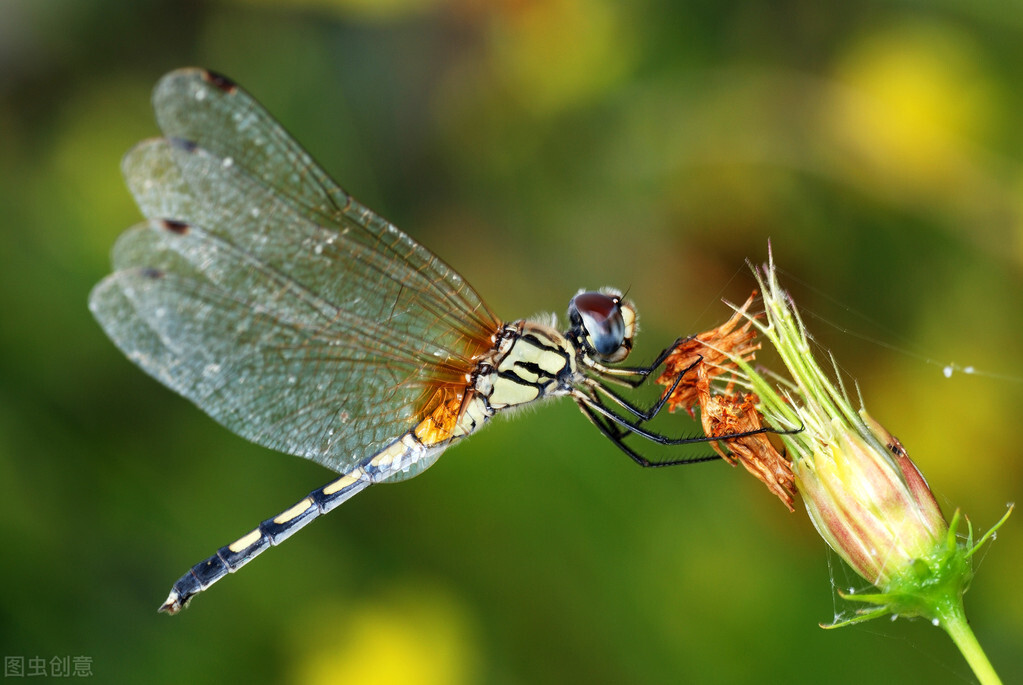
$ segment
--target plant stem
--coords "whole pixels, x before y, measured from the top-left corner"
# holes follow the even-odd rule
[[[970,666],[981,685],[1003,685],[1001,681],[981,647],[967,621],[961,599],[957,601],[945,603],[939,608],[938,618],[940,625],[949,635],[959,649]]]

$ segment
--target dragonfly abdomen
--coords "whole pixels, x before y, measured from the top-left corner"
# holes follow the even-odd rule
[[[335,480],[312,492],[300,501],[275,517],[264,521],[256,528],[232,543],[221,548],[212,556],[194,566],[175,583],[167,599],[159,610],[173,615],[185,607],[192,597],[227,575],[236,571],[264,551],[281,543],[316,518],[332,510],[369,486],[396,477],[401,478],[415,466],[420,470],[432,463],[443,449],[431,448],[423,444],[410,432]]]

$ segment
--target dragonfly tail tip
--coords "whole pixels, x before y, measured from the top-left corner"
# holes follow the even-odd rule
[[[176,590],[172,590],[163,604],[158,608],[158,612],[170,615],[174,615],[176,614],[187,605],[188,601],[186,598],[183,602],[181,597]]]

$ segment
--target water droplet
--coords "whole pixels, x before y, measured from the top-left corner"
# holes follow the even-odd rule
[[[222,161],[223,168],[227,169],[233,166],[234,162],[232,157],[225,157]]]
[[[936,626],[935,627],[939,626],[939,622],[940,623],[938,618],[934,618],[933,620],[932,618],[932,625]]]
[[[195,99],[198,101],[202,101],[206,98],[207,92],[203,89],[198,89],[195,94]]]
[[[963,368],[963,372],[967,374],[973,374],[975,370],[973,366],[967,366]]]
[[[943,374],[946,378],[950,378],[952,376],[953,372],[953,366],[951,365],[946,365],[943,370]]]
[[[324,248],[323,244],[317,244],[314,248],[314,250],[315,254],[320,255],[322,254]]]

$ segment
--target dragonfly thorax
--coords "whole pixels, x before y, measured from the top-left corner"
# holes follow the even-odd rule
[[[498,335],[493,350],[480,361],[472,378],[473,399],[483,404],[488,415],[507,408],[527,404],[542,398],[562,394],[570,387],[577,374],[575,349],[573,343],[552,327],[529,321],[519,321],[505,325]]]

